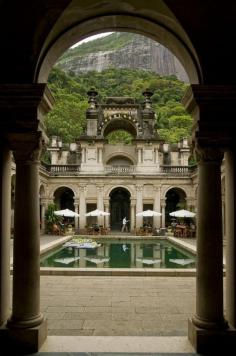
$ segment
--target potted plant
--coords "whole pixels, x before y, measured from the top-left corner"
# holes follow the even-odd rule
[[[47,233],[52,233],[53,231],[53,226],[54,224],[59,225],[61,221],[61,217],[54,214],[55,210],[57,210],[57,208],[55,204],[53,203],[51,204],[49,204],[47,209],[45,213],[45,226],[46,224]]]

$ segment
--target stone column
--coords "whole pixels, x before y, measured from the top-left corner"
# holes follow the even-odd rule
[[[81,149],[81,161],[82,163],[86,163],[86,149],[87,148],[83,147]]]
[[[198,194],[197,240],[197,269],[196,292],[196,313],[190,321],[189,334],[189,338],[192,340],[198,332],[199,328],[204,331],[213,330],[222,330],[226,329],[227,325],[224,319],[223,308],[223,266],[222,262],[223,256],[222,245],[223,241],[222,236],[222,216],[221,193],[221,166],[223,155],[219,150],[212,148],[198,148],[199,161],[198,170],[199,179]]]
[[[77,213],[78,215],[79,211],[79,201],[78,199],[74,199],[74,203],[75,213]],[[77,233],[79,226],[79,218],[77,215],[74,219],[75,223],[75,230]]]
[[[82,232],[84,231],[85,233],[86,219],[86,215],[85,217],[86,211],[86,200],[85,196],[86,192],[86,184],[80,184],[79,189],[79,216],[80,214],[79,221],[80,231]]]
[[[197,273],[197,299],[196,314],[189,323],[188,336],[198,353],[218,354],[230,354],[232,349],[236,347],[235,329],[229,329],[224,319],[223,310],[223,278],[222,255],[222,219],[221,196],[221,177],[220,166],[223,154],[219,151],[222,147],[225,151],[231,147],[235,147],[235,121],[231,119],[235,116],[236,85],[195,85],[190,86],[186,92],[183,101],[185,108],[194,117],[192,140],[200,157],[200,162],[198,172],[198,200],[196,205],[197,213],[197,248],[198,252]],[[227,314],[235,326],[235,317],[231,312],[235,313],[235,293],[231,291],[235,286],[235,241],[234,222],[235,218],[234,207],[235,196],[231,156],[234,157],[235,151],[227,157],[230,169],[226,198],[226,211],[227,239],[232,245],[228,247],[226,292],[227,298]]]
[[[105,212],[109,213],[109,200],[107,199],[105,200],[104,201]],[[104,223],[105,223],[105,227],[109,227],[110,226],[109,219],[110,221],[110,216],[108,215],[109,216],[105,216]]]
[[[161,212],[160,195],[160,186],[154,186],[154,205],[153,210],[159,212]],[[158,216],[154,216],[153,219],[153,228],[157,228],[159,229],[161,224],[160,223],[160,217]]]
[[[0,139],[0,171],[1,169],[0,178],[0,195],[1,199],[0,212],[0,326],[4,324],[9,316],[10,310],[10,243],[10,238],[11,216],[11,157],[9,149],[4,141],[2,137]]]
[[[236,189],[235,160],[235,149],[233,150],[231,149],[226,152],[225,157],[225,191],[226,215],[225,213],[226,219],[225,223],[226,225],[226,272],[227,270],[226,279],[226,307],[227,319],[231,327],[236,328],[236,265],[236,230],[235,226],[236,218],[235,195]]]
[[[102,163],[102,157],[103,151],[103,147],[98,147],[98,163]]]
[[[39,229],[39,178],[38,173],[39,159],[39,155],[41,147],[41,136],[40,132],[25,134],[13,134],[9,135],[16,164],[15,212],[14,237],[14,252],[13,261],[14,265],[13,286],[13,302],[12,315],[8,323],[8,327],[13,330],[17,329],[21,329],[21,335],[23,329],[26,336],[31,330],[33,334],[37,328],[41,335],[46,333],[46,324],[43,316],[40,312],[40,252]]]
[[[104,211],[103,193],[103,185],[97,185],[97,209],[103,211]],[[97,221],[98,221],[99,226],[100,225],[104,225],[104,218],[103,216],[99,216]]]
[[[143,186],[141,185],[136,185],[136,214],[142,211],[143,211],[143,197],[142,199]],[[136,228],[138,228],[143,225],[143,218],[139,216],[136,216]]]
[[[138,164],[142,163],[142,148],[138,148]]]
[[[162,213],[161,220],[161,227],[164,228],[165,228],[165,212],[166,202],[166,198],[162,199],[161,200],[161,215]]]
[[[0,102],[1,132],[7,132],[6,136],[10,148],[14,153],[16,164],[16,184],[14,234],[14,247],[13,296],[12,315],[5,328],[0,330],[0,344],[5,346],[7,350],[15,348],[13,354],[22,352],[27,353],[37,352],[45,339],[47,334],[46,323],[39,309],[39,297],[40,293],[39,286],[40,277],[39,255],[39,192],[38,159],[41,139],[39,130],[43,130],[42,119],[52,107],[54,100],[46,84],[40,83],[13,83],[0,85]],[[8,224],[7,217],[5,224]],[[6,251],[6,260],[8,252]]]
[[[130,232],[134,232],[135,228],[135,203],[132,199],[131,201],[131,205],[130,206],[131,210],[130,219],[131,220],[130,223]]]
[[[41,233],[44,234],[45,232],[45,219],[46,203],[45,204],[44,199],[42,199],[41,202]]]

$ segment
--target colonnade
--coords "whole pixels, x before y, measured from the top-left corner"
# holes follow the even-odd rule
[[[80,217],[75,217],[75,229],[77,230],[84,231],[86,226],[86,212],[87,198],[86,194],[87,190],[87,187],[85,183],[80,183],[78,191],[79,197],[74,197],[74,207],[76,213],[80,214]],[[130,229],[133,233],[134,229],[143,225],[143,217],[136,217],[136,213],[143,211],[143,205],[145,201],[143,194],[143,185],[137,183],[136,188],[136,197],[130,199]],[[165,228],[165,199],[162,203],[160,197],[161,193],[161,189],[160,186],[154,186],[153,210],[160,212],[162,206],[162,219],[158,216],[153,216],[153,227],[160,228],[161,226]],[[109,199],[104,198],[104,184],[99,184],[96,186],[97,190],[97,209],[107,212],[109,212]],[[41,198],[41,231],[44,232],[45,230],[45,213],[47,206],[47,198]],[[98,217],[98,223],[102,226],[104,221],[105,228],[109,226],[109,216],[106,216],[103,221],[103,217]]]
[[[194,85],[185,100],[186,106],[195,118],[195,133],[194,140],[199,162],[199,180],[197,206],[198,211],[197,222],[197,264],[196,313],[189,321],[189,338],[198,352],[220,350],[224,352],[236,344],[235,332],[236,326],[236,290],[235,277],[236,273],[235,250],[235,168],[232,129],[229,122],[224,121],[224,130],[222,134],[221,117],[223,112],[227,112],[228,117],[232,117],[236,95],[236,91],[231,88],[214,88]],[[0,188],[1,196],[1,219],[0,254],[1,259],[0,280],[0,320],[1,324],[0,333],[0,342],[33,352],[38,350],[45,339],[47,334],[46,322],[40,311],[39,225],[38,216],[39,199],[38,194],[38,159],[41,143],[41,134],[36,130],[22,133],[7,133],[1,140],[1,184]],[[15,222],[13,287],[12,312],[10,317],[9,310],[10,271],[9,266],[10,215],[10,160],[9,149],[13,152],[16,163],[16,199]],[[220,168],[224,152],[226,152],[226,216],[227,250],[226,317],[223,308],[222,224],[221,203],[221,176]],[[33,112],[35,116],[44,94],[38,94],[40,100],[35,101],[34,93],[28,90],[27,98],[31,105],[28,109],[28,116],[32,111],[32,106],[35,105]],[[85,212],[85,200],[86,186],[80,186],[79,210],[82,220]],[[138,186],[137,192],[136,211],[141,211],[141,199],[142,187]],[[17,105],[9,93],[12,87],[8,88],[7,107]],[[16,107],[15,111],[16,119],[20,116]],[[165,202],[160,202],[163,211],[165,207]],[[157,188],[157,193],[155,208],[159,200]],[[134,205],[132,200],[131,205],[134,216]],[[32,127],[36,124],[37,120],[33,120]],[[218,126],[213,126],[213,122],[217,122]],[[22,108],[27,112],[27,105]],[[108,205],[105,200],[106,210]],[[7,121],[5,109],[4,114]]]

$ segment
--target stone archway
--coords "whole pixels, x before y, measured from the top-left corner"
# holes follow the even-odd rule
[[[180,209],[184,209],[186,206],[186,193],[180,188],[174,187],[176,188],[172,188],[166,192],[166,203],[165,216],[166,226],[170,225],[171,219],[169,213],[176,210]]]
[[[66,187],[61,187],[57,189],[56,189],[54,193],[54,201],[58,208],[59,209],[66,209],[74,210],[74,193],[70,188]]]
[[[112,230],[119,230],[120,232],[122,225],[122,220],[125,216],[129,221],[130,219],[130,193],[126,189],[122,187],[119,187],[112,190],[109,196],[110,196],[110,225]]]

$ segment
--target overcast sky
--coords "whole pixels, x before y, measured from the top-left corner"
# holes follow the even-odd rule
[[[104,37],[109,35],[113,32],[105,32],[107,33],[103,33],[95,35],[88,37],[83,40],[78,42],[74,45],[71,47],[73,48],[85,42],[88,42],[94,40],[98,38]]]

